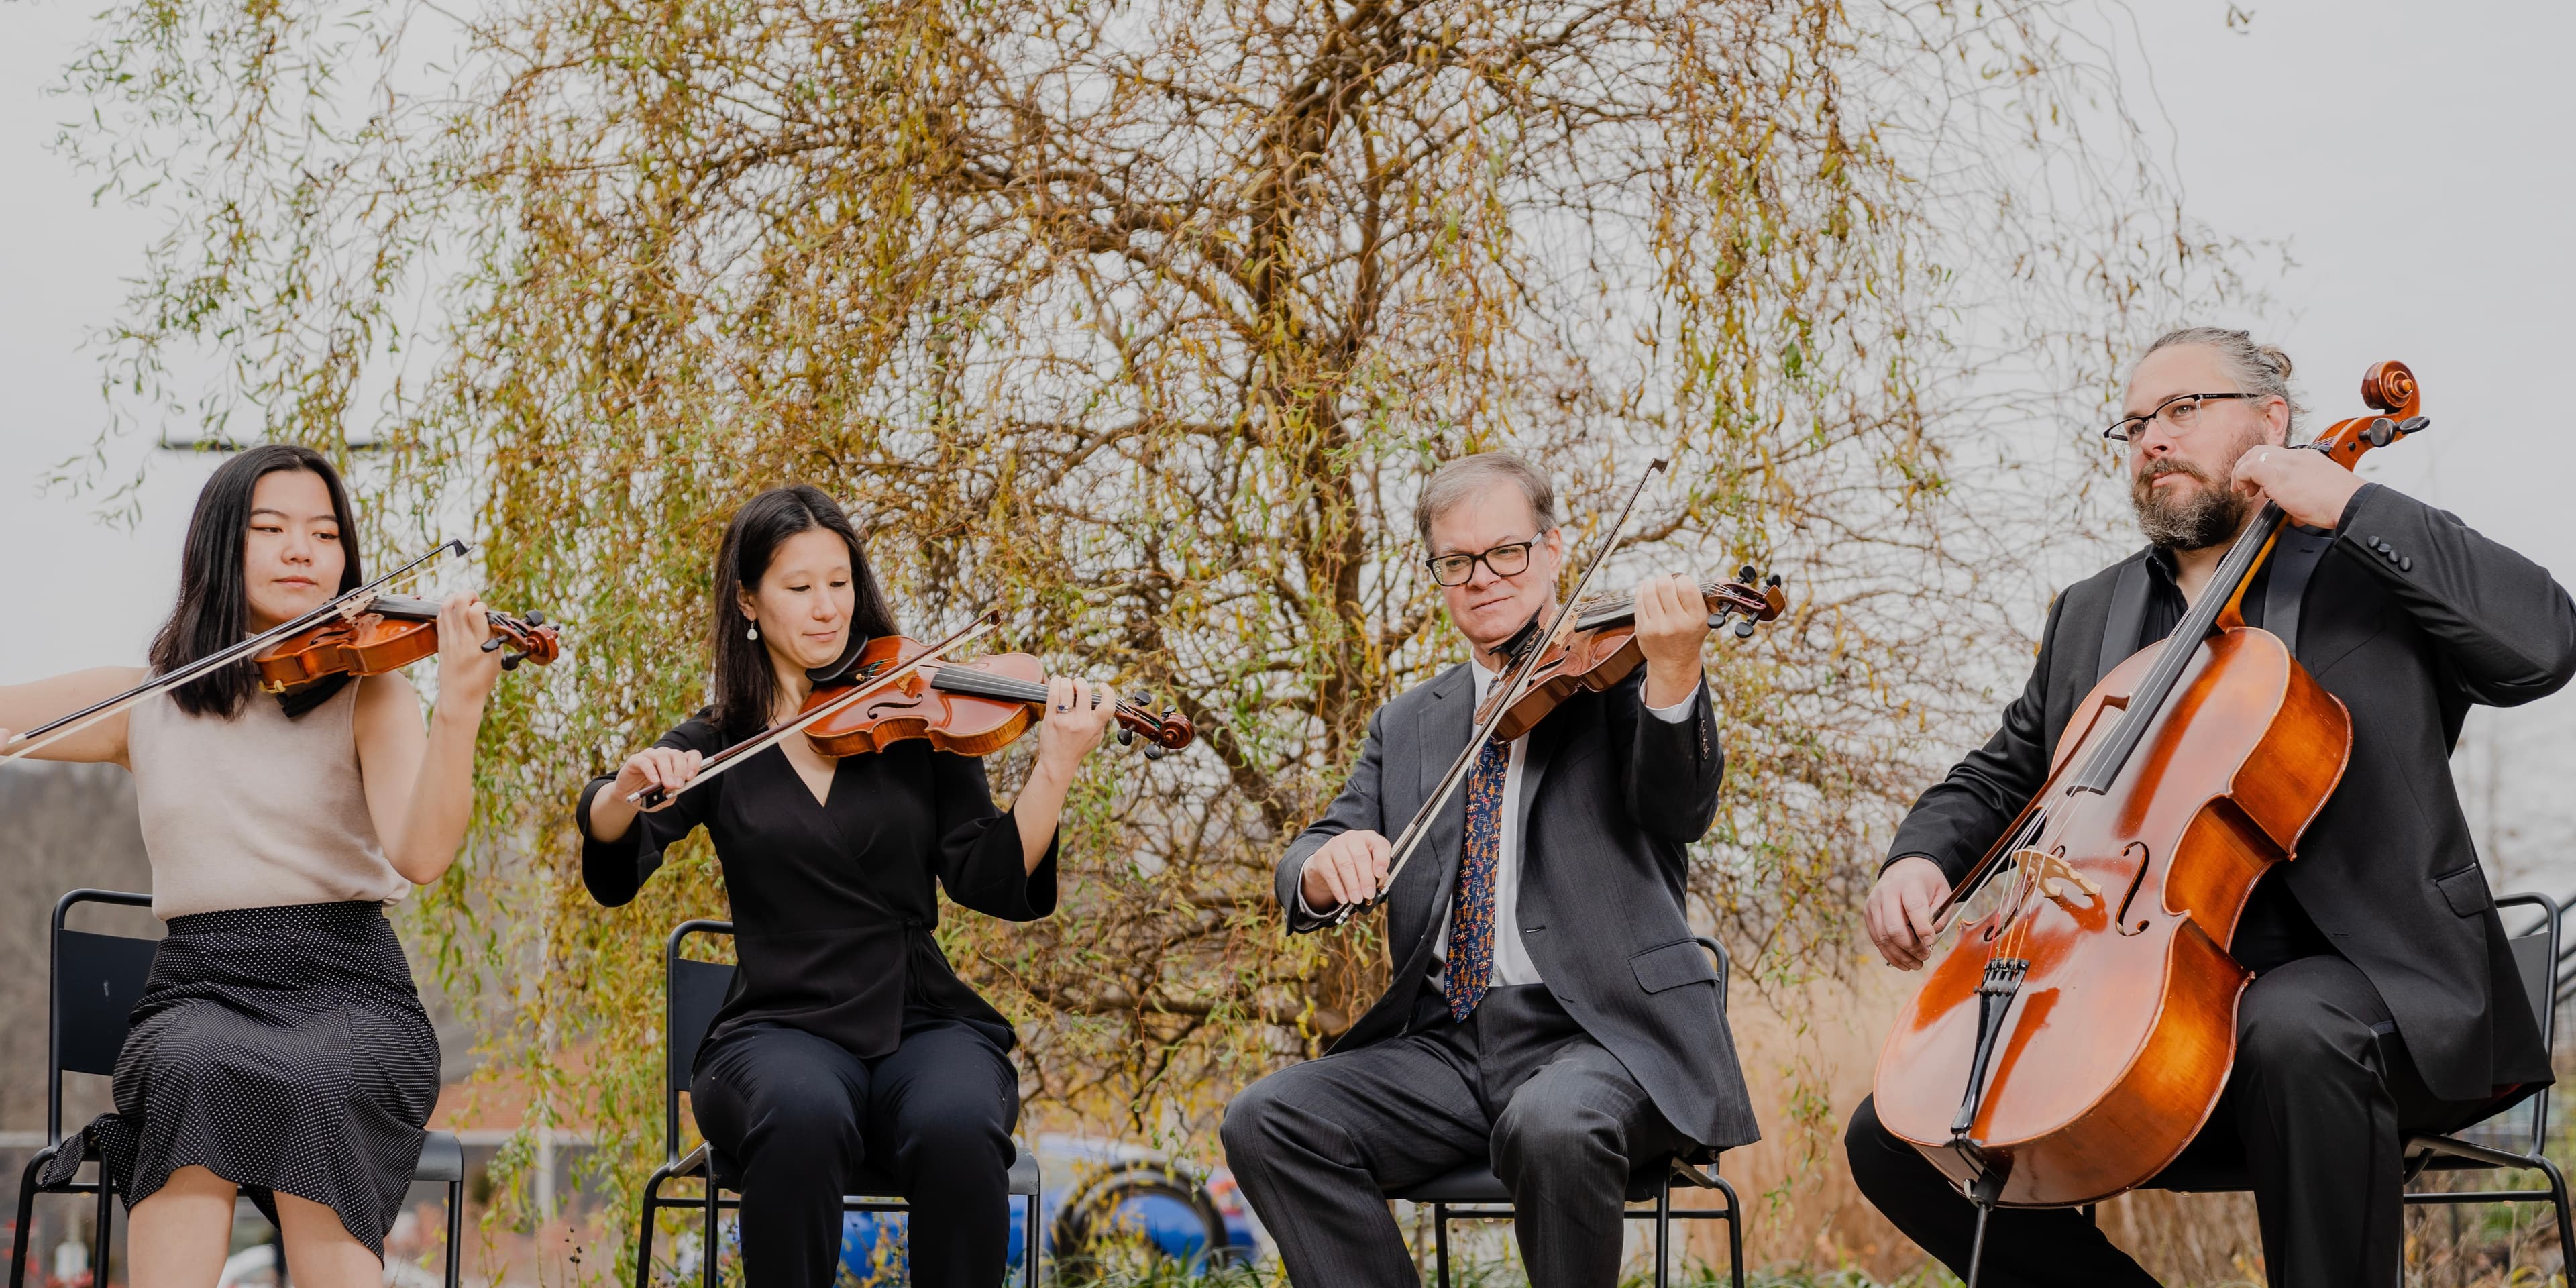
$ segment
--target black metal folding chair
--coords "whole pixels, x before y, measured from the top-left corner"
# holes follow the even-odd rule
[[[92,1260],[94,1284],[108,1284],[113,1189],[99,1166],[91,1164],[94,1179],[42,1187],[37,1174],[62,1149],[63,1072],[112,1075],[127,1034],[131,1009],[143,990],[155,954],[155,940],[71,930],[65,926],[68,912],[83,902],[149,908],[150,895],[80,888],[58,899],[51,920],[47,1090],[47,1144],[30,1159],[22,1174],[9,1288],[24,1288],[35,1197],[40,1193],[94,1194],[97,1203]],[[463,1154],[455,1136],[435,1131],[425,1140],[414,1180],[447,1185],[447,1288],[457,1288],[461,1281]]]
[[[1681,1158],[1668,1156],[1652,1160],[1632,1174],[1625,1194],[1627,1218],[1654,1222],[1654,1288],[1667,1288],[1670,1276],[1672,1222],[1676,1220],[1721,1220],[1727,1223],[1732,1285],[1744,1288],[1743,1214],[1737,1194],[1711,1161],[1704,1171]],[[1431,1207],[1433,1213],[1436,1281],[1440,1288],[1450,1285],[1449,1223],[1456,1219],[1510,1219],[1514,1214],[1510,1192],[1487,1164],[1477,1162],[1422,1184],[1388,1192],[1385,1197]],[[1675,1208],[1671,1201],[1672,1192],[1684,1186],[1712,1189],[1723,1195],[1723,1208]],[[1727,997],[1730,962],[1725,950],[1716,940],[1700,936],[1697,941],[1714,955],[1722,1011]],[[1632,1206],[1652,1201],[1651,1209]]]
[[[2544,1087],[2525,1099],[2505,1103],[2487,1118],[2456,1133],[2409,1133],[2404,1142],[2407,1205],[2454,1205],[2499,1202],[2545,1202],[2553,1205],[2561,1248],[2576,1248],[2576,1223],[2571,1223],[2569,1191],[2560,1169],[2546,1156],[2549,1092]],[[2535,1014],[2545,1050],[2554,1050],[2554,1022],[2563,910],[2557,901],[2534,892],[2497,897],[2497,907],[2527,906],[2539,909],[2543,917],[2533,928],[2508,940],[2527,999]],[[2410,1188],[2424,1173],[2467,1170],[2534,1170],[2546,1177],[2546,1189],[2466,1191],[2421,1191]],[[2251,1187],[2240,1171],[2214,1169],[2203,1175],[2162,1178],[2148,1188],[2198,1193],[2239,1192]],[[2465,1139],[2463,1134],[2494,1124],[2503,1116],[2527,1108],[2532,1116],[2527,1145],[2519,1150]]]
[[[733,981],[735,966],[688,960],[680,955],[686,939],[693,934],[731,935],[730,921],[696,919],[679,924],[666,939],[666,1161],[649,1178],[641,1200],[635,1288],[650,1288],[656,1213],[663,1209],[697,1207],[705,1214],[701,1271],[704,1288],[719,1288],[717,1220],[721,1209],[739,1209],[739,1199],[723,1197],[739,1184],[730,1162],[703,1142],[682,1155],[678,1099],[691,1083],[694,1060]],[[1023,1147],[1010,1167],[1008,1194],[1024,1203],[1023,1284],[1035,1288],[1039,1255],[1039,1171],[1036,1157]],[[842,1196],[845,1212],[901,1212],[909,1210],[893,1177],[869,1170],[858,1179],[857,1193]],[[700,1179],[700,1197],[664,1198],[660,1192],[665,1183],[678,1178]]]

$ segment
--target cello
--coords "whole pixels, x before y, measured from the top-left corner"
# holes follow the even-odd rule
[[[2071,715],[2043,785],[2004,834],[1932,912],[1935,925],[1991,878],[1998,894],[1984,916],[1961,916],[1960,933],[1898,1018],[1875,1069],[1874,1088],[1880,1121],[1964,1189],[1979,1211],[1971,1284],[1990,1209],[2095,1203],[2147,1182],[2174,1160],[2211,1115],[2233,1065],[2238,999],[2252,977],[2226,951],[2249,894],[2271,865],[2288,860],[2341,779],[2353,742],[2349,714],[2293,657],[2278,636],[2243,624],[2242,597],[2287,519],[2269,502],[2229,547],[2209,585],[2164,643],[2138,652],[2103,677]],[[2428,428],[2416,379],[2403,362],[2382,361],[2364,375],[2362,400],[2382,414],[2338,421],[2308,446],[2349,469],[2367,452]]]

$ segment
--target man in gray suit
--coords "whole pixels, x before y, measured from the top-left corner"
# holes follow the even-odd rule
[[[1684,920],[1685,848],[1712,824],[1724,759],[1699,659],[1708,619],[1692,578],[1669,575],[1637,587],[1637,634],[1646,665],[1613,689],[1574,696],[1518,741],[1490,744],[1386,894],[1394,983],[1326,1055],[1261,1079],[1229,1105],[1222,1132],[1231,1168],[1278,1245],[1292,1283],[1320,1288],[1419,1283],[1383,1194],[1486,1160],[1515,1195],[1520,1246],[1533,1288],[1615,1285],[1630,1170],[1748,1143],[1759,1137],[1723,1015],[1715,966]],[[1474,658],[1393,699],[1372,717],[1362,755],[1329,812],[1295,841],[1279,864],[1275,885],[1292,933],[1309,933],[1385,884],[1390,844],[1469,742],[1475,709],[1508,662],[1501,648],[1551,609],[1565,552],[1549,480],[1519,457],[1494,452],[1448,462],[1427,483],[1415,515],[1430,566]]]

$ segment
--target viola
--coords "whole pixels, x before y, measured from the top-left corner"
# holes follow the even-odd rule
[[[927,738],[937,750],[980,757],[1012,744],[1045,715],[1050,698],[1043,666],[1033,655],[1002,652],[963,662],[926,660],[914,665],[894,683],[857,702],[840,705],[803,729],[810,744],[824,756],[842,757],[881,750],[902,740]],[[928,646],[904,636],[885,636],[866,642],[843,683],[817,686],[803,705],[806,712],[831,704],[851,689],[921,656]],[[1139,697],[1115,703],[1121,743],[1131,745],[1140,733],[1146,739],[1145,754],[1150,760],[1188,746],[1194,736],[1194,726],[1182,715],[1149,711]]]
[[[368,676],[387,673],[435,655],[439,647],[437,625],[442,605],[437,601],[401,595],[379,595],[349,602],[340,614],[290,636],[254,657],[262,689],[275,694],[332,675]],[[522,617],[486,610],[494,635],[480,646],[487,652],[507,650],[501,663],[504,670],[514,670],[522,661],[550,665],[561,653],[557,630],[534,611]]]
[[[1557,640],[1538,650],[1525,679],[1516,691],[1496,684],[1477,714],[1479,725],[1495,715],[1491,738],[1507,742],[1526,734],[1566,699],[1579,692],[1607,690],[1626,679],[1644,660],[1635,638],[1635,610],[1633,593],[1576,603]],[[1750,637],[1758,623],[1774,621],[1786,606],[1781,575],[1774,573],[1759,588],[1754,584],[1758,571],[1746,564],[1733,582],[1705,582],[1699,587],[1713,630],[1733,618],[1736,637]],[[1505,645],[1503,651],[1518,661],[1521,651],[1538,647],[1538,624],[1534,621],[1521,638]]]
[[[927,737],[940,748],[978,756],[1014,742],[1046,708],[1049,698],[1037,660],[1021,654],[996,655],[972,664],[948,662],[948,656],[998,627],[998,614],[988,613],[944,639],[928,644],[902,637],[886,637],[866,643],[857,656],[838,666],[840,677],[817,684],[798,713],[703,759],[697,774],[674,790],[651,785],[629,794],[626,800],[650,809],[716,778],[790,737],[805,733],[818,753],[835,757],[875,750],[910,737]],[[1195,734],[1188,720],[1177,715],[1157,715],[1134,703],[1120,703],[1121,743],[1132,743],[1135,731],[1147,733],[1149,758],[1186,746]]]
[[[2102,679],[2073,713],[2045,783],[2008,830],[1933,913],[1935,925],[1991,875],[1999,884],[1992,910],[1969,920],[1898,1019],[1876,1068],[1875,1097],[1881,1122],[1967,1190],[1981,1217],[1994,1206],[2063,1206],[2097,1202],[2144,1183],[2168,1166],[2208,1118],[2233,1066],[2238,999],[2251,978],[2227,950],[2254,884],[2275,863],[2293,860],[2300,837],[2339,783],[2353,742],[2349,715],[2271,633],[2244,625],[2240,600],[2287,518],[2273,503],[2235,540],[2205,591],[2163,645],[2138,652]],[[2309,446],[2348,468],[2369,451],[2427,429],[2415,376],[2392,360],[2366,374],[2361,397],[2383,414],[2339,421]]]

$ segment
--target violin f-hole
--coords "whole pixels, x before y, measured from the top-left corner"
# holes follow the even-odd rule
[[[2132,926],[2128,920],[2128,914],[2138,892],[2142,887],[2148,864],[2149,850],[2143,843],[2133,841],[2122,849],[2122,860],[2130,865],[2132,876],[2127,890],[2113,919],[2114,926],[2123,936],[2132,936],[2144,932],[2149,923],[2142,918]]]

